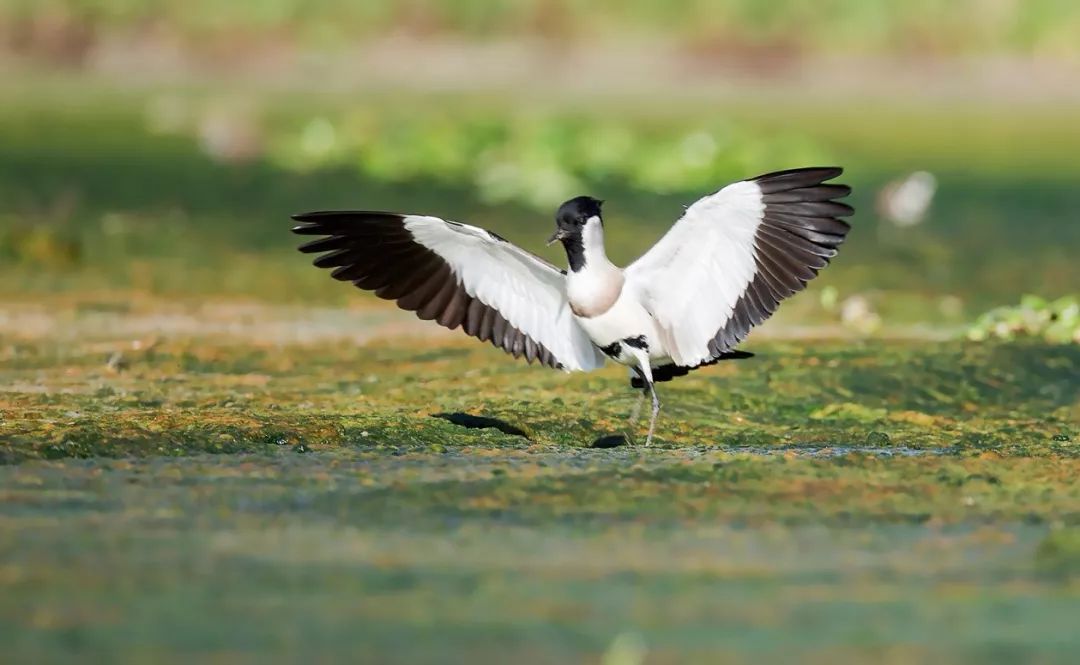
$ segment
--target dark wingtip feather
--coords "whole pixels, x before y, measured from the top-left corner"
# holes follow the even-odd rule
[[[312,212],[297,213],[290,216],[292,220],[300,222],[315,222],[320,218],[332,214],[340,214],[333,211],[310,211]]]
[[[400,213],[381,211],[333,210],[324,210],[299,213],[291,215],[291,220],[312,224],[318,224],[330,222],[338,222],[347,220],[351,223],[362,222],[387,221],[398,221],[407,216]]]
[[[301,245],[296,249],[303,253],[314,253],[339,249],[347,245],[350,240],[344,236],[326,236],[306,243]]]
[[[785,203],[774,203],[772,199],[773,195],[765,194],[762,199],[768,207],[768,213],[779,212],[794,216],[810,218],[830,218],[852,216],[855,210],[848,204],[832,200],[816,201],[812,200],[804,201],[796,201]],[[796,193],[803,190],[792,190]]]
[[[371,214],[386,214],[384,213],[371,213],[360,211],[328,210],[323,210],[319,211],[313,211],[302,213],[293,214],[291,218],[297,221],[313,222],[323,218],[331,217],[350,216],[359,216]]]
[[[837,177],[843,173],[843,167],[808,167],[778,171],[761,175],[752,179],[761,187],[763,195],[815,186]]]
[[[835,166],[823,166],[821,167],[803,167],[783,170],[767,173],[754,178],[755,181],[770,180],[785,177],[790,177],[792,178],[805,175],[809,178],[820,178],[821,182],[829,180],[842,175],[844,171],[843,167]]]

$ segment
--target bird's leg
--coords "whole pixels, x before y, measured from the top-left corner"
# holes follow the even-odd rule
[[[652,410],[646,442],[645,446],[650,446],[656,422],[661,406],[659,399],[656,392],[654,383],[650,380],[647,384],[652,397]]]
[[[648,391],[648,389],[643,386],[638,398],[635,402],[629,418],[629,425],[634,426],[637,422],[640,416],[641,408],[644,398]],[[639,369],[632,367],[631,370],[631,375],[641,379],[644,384],[644,376]]]
[[[652,410],[646,442],[645,446],[650,446],[655,427],[656,422],[661,406],[659,399],[656,392],[652,376],[651,367],[647,354],[638,351],[635,355],[638,361],[641,374],[647,389],[651,396],[652,400]]]

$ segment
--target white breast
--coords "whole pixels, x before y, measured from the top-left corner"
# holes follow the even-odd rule
[[[620,298],[625,280],[621,271],[613,266],[606,266],[602,268],[587,268],[577,273],[571,273],[567,279],[567,295],[571,308],[575,315],[585,318],[592,318],[602,315],[612,308]]]
[[[629,289],[623,289],[615,303],[605,313],[592,317],[576,317],[577,322],[585,331],[593,343],[602,348],[629,338],[636,338],[643,335],[648,346],[648,355],[652,360],[667,359],[668,355],[661,333],[654,319]],[[625,356],[615,359],[619,362],[629,363],[633,360]]]
[[[583,268],[569,272],[566,278],[567,297],[576,321],[594,344],[602,349],[618,342],[625,348],[624,340],[644,337],[650,359],[667,358],[667,351],[656,323],[644,306],[641,292],[627,284],[623,270],[611,263],[604,252],[602,225],[598,217],[588,219],[582,237],[585,260]],[[616,361],[626,364],[636,362],[629,354],[623,353],[613,357]]]

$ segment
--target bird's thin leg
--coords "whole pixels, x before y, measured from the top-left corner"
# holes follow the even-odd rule
[[[646,442],[645,446],[650,446],[656,422],[661,406],[660,402],[655,389],[654,383],[650,380],[647,385],[652,397],[652,410]]]
[[[652,410],[646,442],[645,446],[650,446],[655,427],[656,422],[661,406],[659,399],[656,392],[652,376],[651,367],[647,353],[635,353],[637,358],[641,374],[645,384],[652,398]]]
[[[633,407],[628,420],[630,426],[634,426],[640,417],[641,407],[648,389],[643,387]],[[644,377],[639,369],[632,367],[631,372],[632,377],[640,378],[644,384]]]

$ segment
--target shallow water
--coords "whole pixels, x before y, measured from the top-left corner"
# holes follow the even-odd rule
[[[132,460],[70,460],[0,467],[0,539],[3,555],[0,634],[12,658],[38,662],[74,656],[108,658],[137,644],[141,659],[218,651],[282,663],[300,656],[338,659],[359,649],[378,662],[446,663],[446,650],[467,655],[472,662],[575,662],[597,659],[619,634],[632,633],[655,657],[683,662],[789,662],[793,657],[852,662],[900,652],[903,661],[944,659],[954,663],[1067,662],[1079,646],[1071,626],[1080,598],[1040,563],[1041,545],[1052,531],[1053,502],[1030,505],[1031,515],[1002,517],[982,487],[919,489],[925,514],[904,512],[884,498],[893,480],[854,475],[838,480],[829,493],[864,489],[863,501],[851,496],[830,513],[828,493],[811,502],[784,489],[792,483],[822,483],[821,456],[765,460],[740,448],[738,454],[631,450],[608,451],[420,454],[354,453],[275,454]],[[901,478],[925,458],[856,458],[865,470],[884,464]],[[776,485],[774,497],[755,493],[762,483]],[[965,512],[940,509],[953,499]]]

